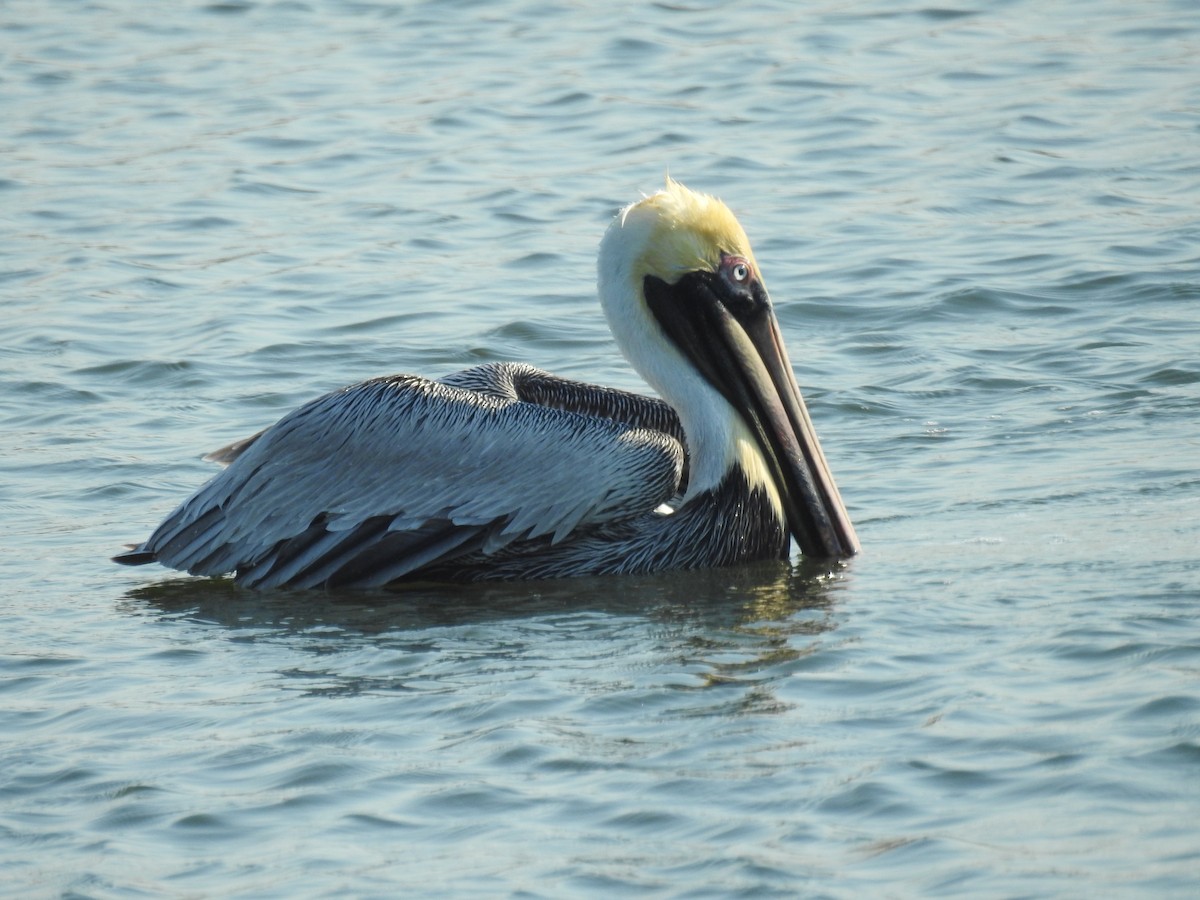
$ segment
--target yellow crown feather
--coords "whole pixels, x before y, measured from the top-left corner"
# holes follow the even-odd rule
[[[744,230],[728,207],[719,198],[693,191],[668,177],[664,189],[626,208],[621,217],[622,225],[631,217],[652,219],[650,239],[645,244],[645,250],[634,266],[639,275],[650,274],[672,283],[687,272],[717,269],[723,253],[743,257],[761,277]]]

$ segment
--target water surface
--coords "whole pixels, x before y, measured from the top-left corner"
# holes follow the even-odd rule
[[[1200,564],[1196,563],[1200,504],[1200,225],[1200,14],[1192,2],[996,3],[645,4],[260,2],[113,3],[10,2],[0,17],[0,335],[0,505],[6,524],[0,641],[0,878],[13,896],[392,896],[401,893],[546,896],[1191,896],[1200,877]],[[861,557],[835,567],[796,563],[647,578],[351,595],[269,594],[106,562],[212,473],[200,455],[268,424],[302,401],[357,379],[400,370],[436,375],[485,360],[518,359],[570,376],[640,389],[611,342],[594,299],[594,249],[610,216],[666,174],[729,200],[754,241],[821,438],[865,547]]]

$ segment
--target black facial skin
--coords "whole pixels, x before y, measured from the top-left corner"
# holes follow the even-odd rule
[[[743,397],[732,392],[728,379],[717,367],[710,336],[717,330],[717,306],[723,308],[748,331],[760,321],[768,320],[773,312],[765,288],[751,274],[745,282],[735,281],[723,271],[690,271],[673,285],[652,275],[645,276],[644,291],[648,305],[657,320],[713,387],[720,391],[734,407],[740,409]],[[722,270],[731,268],[723,263]]]
[[[736,410],[745,411],[758,406],[745,386],[729,376],[737,367],[734,359],[722,342],[713,340],[712,335],[721,333],[720,318],[722,309],[736,320],[748,334],[761,333],[769,327],[773,316],[771,304],[765,288],[742,258],[723,254],[721,267],[716,271],[705,270],[689,272],[673,285],[652,275],[646,276],[643,289],[651,312],[709,383],[723,395]],[[746,421],[762,445],[767,442],[754,421]]]

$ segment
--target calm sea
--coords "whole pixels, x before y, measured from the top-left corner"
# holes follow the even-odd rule
[[[0,885],[12,897],[774,896],[1196,896],[1200,872],[1200,10],[1194,1],[821,2],[176,2],[9,0],[0,6],[0,552]],[[409,370],[436,376],[484,360],[510,359],[626,388],[641,387],[612,345],[594,298],[595,245],[615,209],[660,185],[665,173],[728,200],[751,233],[826,451],[864,543],[863,555],[838,568],[774,565],[690,575],[352,595],[243,593],[229,584],[108,563],[213,472],[200,455],[263,427],[308,398],[368,376]]]

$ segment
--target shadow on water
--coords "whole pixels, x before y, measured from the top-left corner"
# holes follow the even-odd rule
[[[122,606],[129,612],[156,611],[170,617],[240,629],[266,629],[275,634],[302,633],[317,628],[332,628],[364,636],[439,628],[509,622],[588,613],[618,618],[639,617],[654,621],[717,630],[747,627],[794,626],[794,633],[825,631],[832,626],[828,616],[841,584],[840,567],[800,560],[795,563],[770,562],[732,568],[638,576],[590,578],[537,582],[486,584],[420,584],[389,590],[348,592],[290,591],[254,592],[240,588],[228,579],[176,578],[136,588],[124,595]]]

